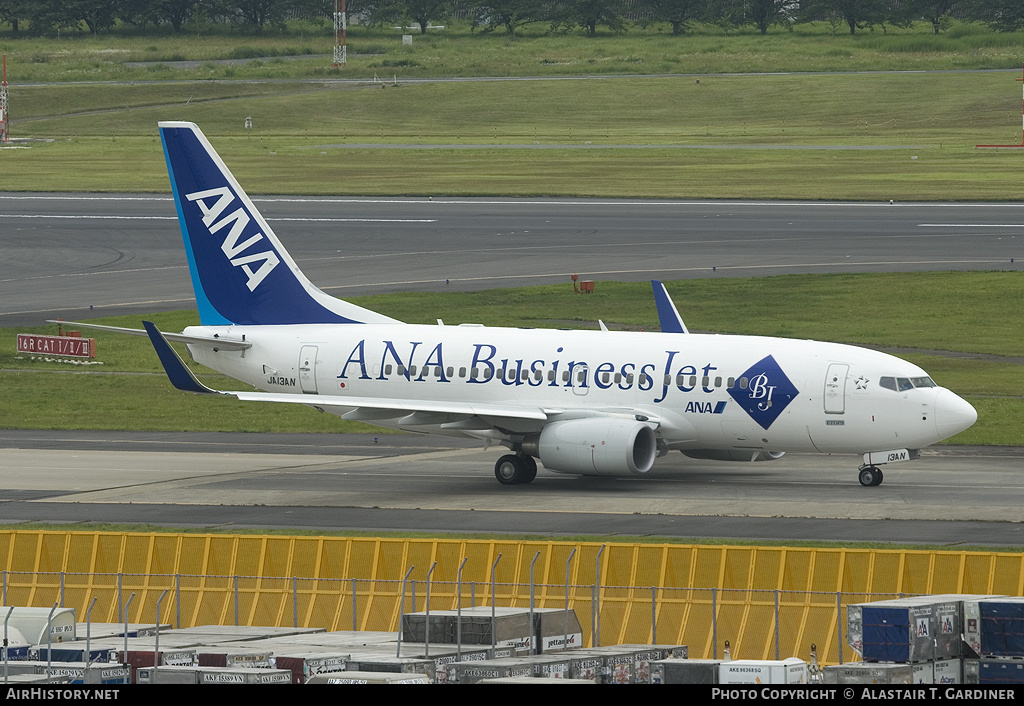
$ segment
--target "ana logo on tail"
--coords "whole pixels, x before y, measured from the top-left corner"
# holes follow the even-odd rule
[[[186,195],[188,202],[196,202],[203,215],[202,220],[211,235],[223,230],[230,222],[231,226],[221,245],[221,249],[234,267],[241,267],[247,276],[247,288],[253,292],[280,262],[276,253],[271,250],[240,256],[243,251],[263,239],[263,234],[258,232],[239,244],[239,240],[250,221],[250,217],[241,206],[217,222],[219,217],[236,199],[228,186],[191,193]],[[263,263],[254,271],[251,265],[258,262]],[[214,200],[211,205],[206,202],[207,199]]]

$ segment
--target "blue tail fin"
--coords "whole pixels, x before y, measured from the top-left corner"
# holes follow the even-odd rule
[[[671,333],[689,333],[683,321],[662,282],[655,280],[651,280],[655,300],[662,332]]]
[[[159,127],[202,325],[245,325],[335,323],[399,323],[392,319],[332,297],[317,289],[301,272],[198,127],[188,122],[160,122]]]

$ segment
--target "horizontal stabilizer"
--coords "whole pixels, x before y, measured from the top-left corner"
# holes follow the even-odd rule
[[[205,337],[161,332],[162,336],[168,341],[179,343],[210,346],[226,351],[244,350],[250,348],[252,344],[244,341],[227,339],[216,336]],[[64,325],[137,336],[150,337],[149,331],[143,329],[125,328],[78,322],[51,320],[46,322]]]

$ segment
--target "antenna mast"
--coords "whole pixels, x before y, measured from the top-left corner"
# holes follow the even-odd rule
[[[346,6],[346,0],[335,0],[335,10],[334,15],[335,35],[334,58],[333,66],[345,68],[347,61],[347,29]]]
[[[3,78],[0,84],[0,143],[4,143],[9,142],[9,137],[8,90],[8,86],[6,74],[6,53],[3,56]]]

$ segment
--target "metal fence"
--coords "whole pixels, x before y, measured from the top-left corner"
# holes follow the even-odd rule
[[[169,574],[38,572],[2,571],[3,605],[71,607],[82,621],[90,605],[92,622],[162,623],[177,627],[204,625],[241,625],[316,627],[328,630],[398,631],[401,613],[427,610],[445,610],[493,604],[500,607],[572,608],[583,627],[583,645],[640,644],[685,644],[694,658],[720,658],[728,647],[731,658],[778,659],[793,656],[807,658],[814,643],[820,662],[834,664],[857,659],[846,643],[846,605],[903,596],[895,594],[706,588],[673,588],[587,584],[514,583],[407,580],[383,580]]]

